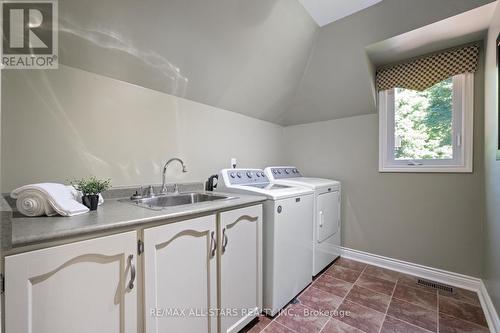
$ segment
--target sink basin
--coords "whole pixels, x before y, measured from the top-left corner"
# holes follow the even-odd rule
[[[230,196],[194,192],[196,193],[190,193],[168,194],[147,198],[137,199],[125,199],[120,201],[128,202],[138,206],[155,210],[160,210],[164,208],[168,207],[192,204],[206,202],[208,201],[225,200],[233,199],[235,197],[228,197]]]

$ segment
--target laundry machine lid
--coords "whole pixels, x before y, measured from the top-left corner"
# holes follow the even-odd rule
[[[314,189],[325,187],[339,187],[341,182],[337,181],[328,179],[319,178],[305,177],[299,177],[297,178],[289,178],[285,179],[275,180],[274,183],[279,184],[284,184],[298,186],[302,186]]]

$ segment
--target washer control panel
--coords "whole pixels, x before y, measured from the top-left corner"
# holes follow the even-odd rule
[[[274,179],[278,179],[291,178],[302,177],[302,176],[297,168],[293,167],[278,167],[274,168],[274,167],[270,169],[274,178]]]
[[[242,185],[264,183],[269,183],[269,180],[265,174],[263,170],[255,169],[229,169],[225,170],[227,174],[227,178],[232,185]]]

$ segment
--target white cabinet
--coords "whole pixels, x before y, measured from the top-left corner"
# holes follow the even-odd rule
[[[262,306],[262,242],[261,238],[262,230],[262,206],[259,205],[221,213],[219,217],[219,255],[220,275],[219,279],[220,297],[219,305],[221,310],[220,323],[220,333],[237,333],[259,313]]]
[[[137,303],[136,284],[131,290],[129,285],[135,273],[137,236],[135,231],[119,234],[5,257],[6,286],[5,291],[5,325],[7,333],[86,333],[90,332],[127,333],[137,332]]]
[[[237,332],[253,319],[260,312],[262,300],[262,205],[249,207],[220,213],[218,224],[215,215],[144,229],[145,333],[161,333],[176,332],[194,333]]]
[[[216,216],[212,215],[181,222],[145,229],[144,234],[144,272],[145,294],[145,333],[176,333],[180,332],[191,333],[205,332],[210,333],[215,333],[217,328],[217,315],[209,315],[217,306],[217,269],[216,265],[217,251]]]
[[[95,332],[118,333],[200,333],[237,332],[259,314],[262,304],[262,204],[240,209],[144,229],[142,235],[143,252],[139,257],[139,269],[136,273],[138,232],[133,231],[9,256],[5,258],[5,323],[6,333],[82,333]]]

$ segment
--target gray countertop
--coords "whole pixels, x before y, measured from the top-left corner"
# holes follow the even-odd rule
[[[160,210],[153,210],[136,206],[120,201],[115,198],[106,200],[97,210],[81,215],[70,217],[55,216],[51,217],[26,217],[14,212],[10,214],[10,218],[2,217],[2,248],[6,250],[17,247],[72,237],[78,237],[97,232],[108,232],[112,230],[133,227],[157,221],[166,220],[177,221],[192,215],[203,214],[259,203],[265,201],[265,197],[235,194],[226,194],[233,199],[211,201],[170,207]]]

